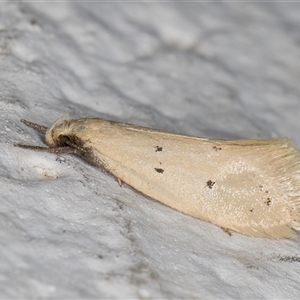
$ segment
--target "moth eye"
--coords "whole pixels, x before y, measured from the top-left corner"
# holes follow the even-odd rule
[[[70,146],[70,144],[71,142],[69,137],[65,135],[59,135],[58,138],[58,143],[60,147],[63,147]]]

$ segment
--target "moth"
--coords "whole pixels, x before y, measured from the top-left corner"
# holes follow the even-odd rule
[[[75,154],[94,166],[105,169],[117,178],[142,193],[160,202],[185,214],[213,223],[228,232],[233,231],[254,237],[283,238],[292,238],[300,228],[300,155],[289,140],[284,138],[259,140],[254,139],[228,140],[215,140],[190,136],[96,118],[86,118],[67,120],[59,118],[49,128],[22,119],[21,122],[45,133],[45,140],[48,147],[44,147],[14,144],[18,147],[39,151]]]

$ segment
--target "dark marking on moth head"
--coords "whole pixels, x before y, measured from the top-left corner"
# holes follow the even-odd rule
[[[250,212],[253,212],[255,210],[252,208],[251,207]]]
[[[59,147],[70,147],[74,149],[75,151],[74,153],[79,156],[87,162],[91,164],[92,165],[105,168],[104,164],[101,162],[97,156],[95,156],[91,147],[86,147],[85,145],[86,143],[75,135],[59,135],[57,141],[56,146]]]
[[[222,150],[222,147],[218,146],[213,146],[213,149],[216,151]]]
[[[209,180],[206,182],[206,186],[210,189],[212,189],[215,184],[216,183],[211,180]]]
[[[163,149],[161,146],[155,146],[155,152],[161,152]]]
[[[160,168],[153,168],[159,173],[164,173],[164,169]]]

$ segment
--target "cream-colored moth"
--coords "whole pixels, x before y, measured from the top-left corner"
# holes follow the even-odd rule
[[[300,154],[287,139],[250,140],[214,140],[177,134],[129,124],[110,121],[98,118],[86,118],[62,121],[60,117],[50,128],[22,120],[24,124],[45,132],[45,141],[50,148],[15,144],[19,147],[55,153],[69,153],[78,155],[91,164],[105,169],[121,180],[144,194],[188,215],[213,223],[228,231],[232,230],[250,236],[276,238],[290,238],[295,236],[296,230],[300,230]]]

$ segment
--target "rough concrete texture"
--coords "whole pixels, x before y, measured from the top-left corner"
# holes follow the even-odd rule
[[[0,255],[0,298],[41,298],[184,299],[300,299],[299,239],[278,241],[246,237],[235,233],[231,237],[214,225],[182,214],[144,196],[125,185],[120,188],[116,179],[70,155],[58,155],[35,152],[12,147],[14,142],[43,145],[43,136],[18,121],[22,118],[48,126],[60,115],[67,113],[72,117],[101,117],[193,135],[220,138],[264,138],[284,136],[291,138],[300,147],[299,127],[300,105],[300,3],[159,3],[31,2],[15,3],[11,1],[0,4]]]

